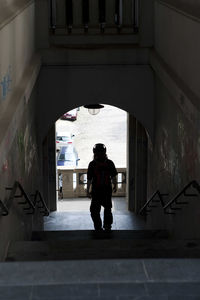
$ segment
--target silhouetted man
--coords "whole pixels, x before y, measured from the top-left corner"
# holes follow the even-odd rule
[[[112,209],[112,191],[116,193],[117,187],[117,181],[116,179],[117,171],[113,162],[113,161],[107,158],[105,145],[99,143],[94,146],[93,149],[94,156],[93,160],[89,164],[87,174],[87,196],[92,199],[90,209],[91,215],[94,225],[95,230],[102,230],[102,221],[100,216],[101,206],[105,207],[104,208],[104,219],[103,228],[106,230],[110,230],[113,222]],[[111,188],[113,183],[113,189]]]

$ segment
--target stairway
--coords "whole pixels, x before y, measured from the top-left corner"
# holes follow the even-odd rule
[[[147,258],[200,258],[200,241],[186,240],[172,240],[168,239],[166,231],[136,230],[116,230],[109,232],[97,232],[90,230],[78,230],[76,231],[55,231],[33,232],[33,236],[32,241],[17,241],[10,244],[7,254],[6,261],[41,261],[74,260],[108,259],[124,259]]]
[[[109,232],[101,232],[97,233],[93,231],[89,212],[53,212],[50,217],[44,217],[44,223],[45,231],[33,233],[31,241],[18,241],[11,243],[8,249],[6,261],[0,265],[0,300],[48,300],[127,300],[197,300],[200,294],[200,259],[188,259],[192,257],[200,257],[199,241],[173,241],[168,238],[166,231],[160,230],[145,230],[145,223],[131,212],[121,211],[122,206],[119,204],[120,210],[114,210],[114,217],[113,230]]]
[[[166,253],[163,251],[166,246],[166,231],[134,230],[116,230],[109,232],[97,232],[90,230],[78,230],[76,231],[55,231],[33,232],[33,236],[32,241],[19,241],[11,243],[8,250],[6,261],[32,261],[55,260],[100,259],[129,258],[156,257],[162,256]],[[163,249],[161,253],[160,249]]]
[[[88,299],[97,300],[156,300],[199,299],[200,291],[200,259],[188,259],[188,257],[200,257],[200,243],[196,241],[173,241],[168,239],[165,231],[137,230],[114,230],[110,232],[104,232],[96,233],[91,230],[74,230],[70,231],[53,231],[33,232],[32,241],[17,241],[9,246],[6,262],[1,264],[0,273],[0,299],[6,300],[10,299],[21,300],[84,300]]]

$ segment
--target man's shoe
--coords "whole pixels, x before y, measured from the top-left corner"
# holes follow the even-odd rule
[[[111,226],[104,226],[104,230],[108,232],[109,231],[111,231]]]
[[[103,230],[103,228],[95,228],[95,232],[102,232]]]

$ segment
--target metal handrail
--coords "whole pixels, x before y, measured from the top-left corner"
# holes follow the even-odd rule
[[[45,216],[49,216],[50,213],[48,208],[47,207],[45,202],[40,192],[41,191],[36,190],[36,193],[31,196],[34,196],[34,205],[38,207],[41,213]],[[39,206],[40,205],[42,206]],[[41,210],[42,209],[44,210]]]
[[[0,208],[2,216],[7,216],[9,213],[8,209],[4,203],[0,200]]]
[[[141,209],[140,208],[139,214],[144,215],[145,215],[149,212],[151,212],[151,208],[154,208],[158,206],[156,205],[150,205],[151,202],[161,202],[162,207],[164,207],[164,205],[165,205],[163,200],[163,196],[167,196],[170,194],[166,193],[160,193],[159,189],[158,191],[157,189],[147,201]],[[157,195],[159,198],[160,199],[155,199],[153,198]]]
[[[37,189],[36,193],[30,196],[34,196],[34,201],[31,201],[27,194],[20,183],[16,180],[13,186],[14,187],[7,187],[4,189],[8,190],[12,191],[11,192],[7,200],[4,202],[0,200],[0,208],[1,214],[2,216],[6,216],[9,214],[9,210],[12,204],[14,198],[20,198],[24,197],[26,201],[21,201],[17,203],[21,205],[26,205],[23,209],[23,210],[28,211],[32,211],[25,214],[34,214],[36,205],[44,216],[48,216],[50,213],[43,198],[41,194]],[[15,195],[18,189],[20,190],[20,194]]]
[[[192,186],[194,188],[200,193],[200,186],[196,180],[193,180],[187,184],[183,189],[174,196],[172,200],[171,200],[163,207],[165,214],[176,214],[174,213],[165,211],[169,208],[172,210],[179,210],[182,208],[178,207],[172,207],[172,204],[181,205],[189,204],[188,203],[188,201],[177,201],[178,198],[182,195],[186,196],[187,197],[197,197],[197,194],[186,193],[186,190]]]
[[[25,199],[25,201],[18,202],[18,204],[23,205],[29,205],[27,206],[22,209],[27,211],[31,210],[31,212],[27,212],[26,214],[33,214],[35,210],[34,204],[32,202],[29,198],[25,191],[24,190],[21,184],[17,181],[16,180],[13,186],[14,187],[6,187],[6,190],[10,190],[11,191],[10,195],[8,199],[4,205],[5,206],[6,206],[8,212],[12,204],[13,199],[16,198],[20,198],[24,197]],[[16,195],[16,191],[19,189],[21,193],[21,194]]]

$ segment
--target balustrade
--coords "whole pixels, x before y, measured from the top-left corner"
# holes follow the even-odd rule
[[[58,169],[58,174],[62,173],[63,185],[63,198],[71,198],[86,197],[87,176],[87,169]],[[119,197],[125,197],[126,195],[126,169],[124,168],[117,168],[118,175],[117,176],[117,193],[114,194],[114,196]]]
[[[55,34],[80,34],[84,33],[93,34],[103,33],[108,34],[123,33],[128,34],[132,34],[138,31],[139,25],[139,0],[69,0],[50,0],[49,13],[50,27]]]

